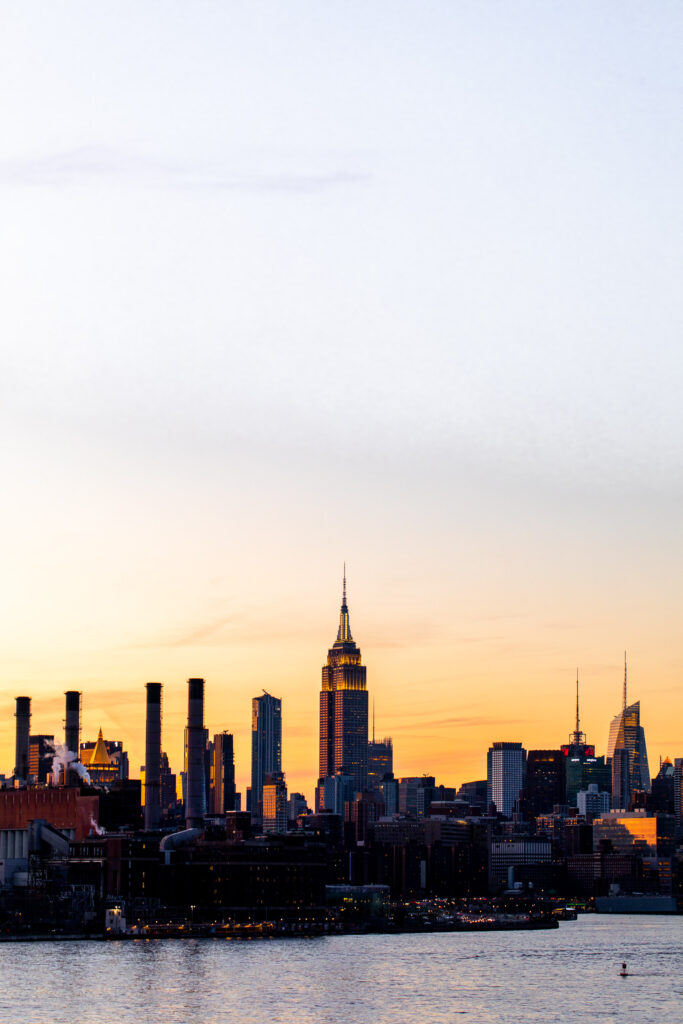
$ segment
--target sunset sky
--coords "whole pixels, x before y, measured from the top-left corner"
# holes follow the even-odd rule
[[[624,648],[629,652],[629,698],[640,700],[653,776],[661,756],[683,756],[683,529],[683,246],[682,181],[683,7],[667,3],[428,2],[90,3],[24,3],[3,6],[0,37],[0,406],[3,545],[0,665],[0,774],[14,770],[14,696],[33,697],[32,732],[62,733],[64,689],[82,689],[84,738],[123,739],[135,776],[144,756],[144,682],[164,682],[163,748],[180,771],[188,676],[206,677],[206,726],[235,732],[238,789],[249,784],[250,700],[264,688],[283,700],[283,762],[289,788],[314,798],[321,665],[336,633],[345,559],[352,632],[362,651],[379,734],[394,737],[396,775],[432,774],[449,786],[485,776],[487,747],[494,740],[522,740],[527,748],[557,747],[573,728],[576,669],[582,685],[582,729],[604,754],[610,718],[620,709]]]

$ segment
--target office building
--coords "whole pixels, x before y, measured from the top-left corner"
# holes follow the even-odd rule
[[[526,768],[526,752],[521,743],[496,741],[489,750],[487,756],[487,805],[495,804],[497,812],[510,817],[524,787]]]
[[[80,743],[80,760],[87,770],[91,783],[98,785],[103,785],[114,782],[115,780],[128,778],[128,755],[123,749],[122,741],[105,741],[100,727],[97,741]]]
[[[46,784],[52,772],[52,764],[54,756],[54,735],[34,735],[29,737],[29,777],[31,781],[40,784]]]
[[[683,840],[683,758],[674,758],[674,779],[673,796],[674,812],[676,828],[676,835],[679,840]]]
[[[610,801],[610,793],[604,791],[600,793],[597,784],[590,784],[587,790],[580,790],[577,795],[577,806],[580,815],[587,818],[594,818],[605,814],[609,811]]]
[[[644,730],[640,723],[640,701],[625,707],[611,722],[608,742],[607,757],[612,769],[612,808],[627,810],[634,794],[638,791],[648,792],[650,788],[650,778]]]
[[[384,776],[393,774],[393,744],[391,738],[387,737],[379,741],[372,740],[368,743],[368,751],[367,790],[377,792]]]
[[[534,817],[541,815],[552,813],[554,806],[564,804],[566,789],[565,764],[566,759],[562,750],[529,750],[527,758],[525,793],[527,812]]]
[[[266,773],[262,789],[262,827],[264,833],[283,833],[287,831],[288,825],[287,802],[287,791],[284,774],[280,772]]]
[[[258,820],[262,815],[263,788],[267,774],[282,773],[282,723],[281,700],[269,694],[264,690],[263,695],[252,700],[252,758],[250,807],[253,819]]]
[[[366,688],[366,669],[361,662],[361,652],[352,639],[346,595],[346,578],[344,573],[342,604],[336,642],[328,652],[327,663],[322,670],[322,685],[320,701],[319,787],[324,785],[324,779],[339,773],[352,777],[355,790],[360,792],[367,788],[368,765],[368,696]]]
[[[129,779],[129,762],[128,753],[124,750],[122,741],[110,740],[103,740],[104,746],[109,759],[109,764],[116,767],[120,779]],[[85,766],[94,762],[95,748],[98,746],[101,729],[99,729],[98,741],[94,741],[85,742],[80,744],[80,760]]]
[[[236,811],[235,800],[236,795],[233,735],[227,731],[214,735],[212,754],[211,781],[211,795],[210,808],[213,814],[222,814],[228,811]]]

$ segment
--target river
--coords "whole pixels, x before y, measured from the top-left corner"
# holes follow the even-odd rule
[[[380,935],[241,941],[207,939],[105,942],[67,941],[0,944],[0,1024],[147,1024],[267,1024],[441,1024],[460,1020],[480,1024],[581,1024],[681,1024],[683,1020],[683,917],[584,915],[554,931]],[[629,978],[618,977],[622,959],[628,962]]]

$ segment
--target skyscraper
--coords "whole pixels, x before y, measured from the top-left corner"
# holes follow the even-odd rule
[[[262,821],[263,831],[267,833],[282,833],[287,831],[288,820],[287,811],[287,789],[284,775],[281,771],[266,774],[264,781],[262,799],[263,806]]]
[[[324,784],[324,779],[340,772],[351,777],[356,791],[363,791],[367,785],[368,763],[368,696],[366,688],[366,669],[361,662],[361,653],[351,635],[346,595],[346,576],[344,571],[342,600],[337,638],[328,654],[327,663],[322,670],[322,684],[320,702],[319,786]]]
[[[380,741],[371,740],[368,745],[368,758],[367,789],[378,793],[380,784],[385,776],[393,774],[393,743],[389,736]]]
[[[235,774],[233,736],[229,731],[224,731],[215,735],[213,742],[213,760],[211,774],[211,809],[213,813],[220,814],[235,810]]]
[[[640,723],[640,705],[639,701],[627,706],[627,671],[625,658],[622,711],[613,718],[610,727],[607,750],[607,757],[612,769],[612,808],[627,810],[634,792],[638,790],[648,792],[650,788],[650,778],[644,730]]]
[[[498,812],[509,817],[525,783],[526,753],[520,742],[506,742],[496,741],[489,749],[487,757],[487,803],[494,803]]]
[[[555,804],[564,804],[566,789],[565,758],[562,750],[529,750],[527,758],[527,771],[525,789],[525,795],[529,813],[535,817],[552,812]]]
[[[264,690],[263,695],[252,699],[252,760],[251,783],[251,812],[253,818],[260,819],[262,815],[263,786],[267,775],[282,772],[281,757],[282,727],[281,718],[281,700],[269,694]]]

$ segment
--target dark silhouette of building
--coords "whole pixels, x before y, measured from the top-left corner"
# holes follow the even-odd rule
[[[213,759],[211,775],[211,797],[210,806],[213,813],[222,814],[228,811],[235,811],[235,772],[233,736],[229,731],[225,731],[215,735],[213,742]]]
[[[534,817],[552,812],[554,806],[564,804],[566,791],[565,758],[563,751],[559,750],[529,750],[527,757],[527,771],[525,789],[526,806],[529,814]]]
[[[325,779],[338,773],[351,776],[356,792],[367,789],[368,765],[368,696],[366,688],[366,669],[361,662],[361,653],[351,635],[346,595],[346,577],[344,573],[342,601],[337,639],[328,653],[327,663],[322,670],[322,685],[320,701],[319,788]]]
[[[204,678],[190,678],[188,682],[188,718],[185,736],[186,791],[185,806],[187,828],[202,827],[207,808],[206,799],[206,759],[207,731],[204,726]]]
[[[145,766],[145,829],[151,830],[159,827],[161,815],[161,741],[162,699],[162,683],[149,681],[146,685],[146,743]]]
[[[24,781],[28,780],[29,772],[30,726],[31,712],[31,697],[21,696],[16,698],[16,709],[15,713],[16,723],[16,750],[14,776],[17,780]]]
[[[252,699],[252,760],[251,783],[251,814],[256,821],[261,819],[263,811],[263,791],[266,775],[282,771],[282,719],[281,700],[269,694],[264,690],[263,695]]]
[[[381,783],[385,776],[393,774],[393,746],[392,739],[388,737],[376,742],[374,736],[368,745],[367,789],[373,791],[378,791]]]

